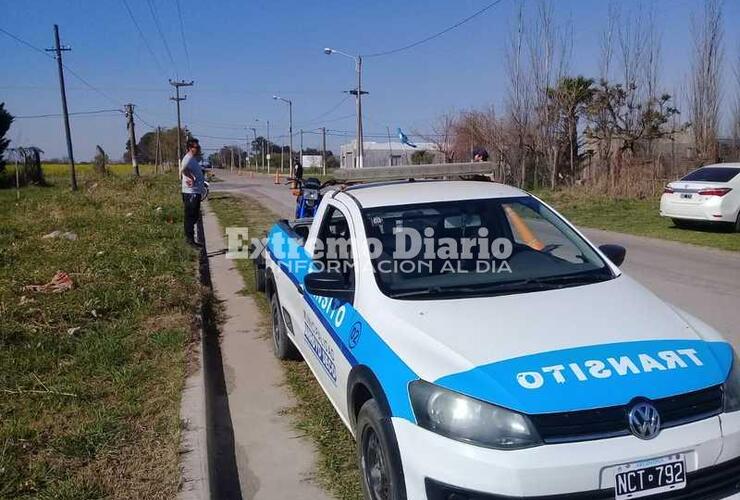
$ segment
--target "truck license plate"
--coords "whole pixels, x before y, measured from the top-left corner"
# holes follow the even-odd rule
[[[616,500],[634,499],[681,489],[686,486],[686,476],[685,457],[680,454],[667,457],[628,464],[618,467],[615,478],[615,492]]]

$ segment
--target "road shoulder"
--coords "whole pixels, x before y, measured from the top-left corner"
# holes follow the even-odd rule
[[[297,498],[306,499],[325,499],[330,497],[312,481],[315,469],[315,451],[312,443],[293,428],[290,417],[285,410],[295,404],[287,389],[279,362],[273,356],[269,342],[263,336],[262,315],[252,297],[243,295],[245,285],[234,261],[228,260],[220,250],[226,249],[222,228],[207,203],[204,212],[204,226],[214,295],[221,301],[224,321],[220,326],[223,369],[233,432],[234,446],[242,497],[253,499]]]

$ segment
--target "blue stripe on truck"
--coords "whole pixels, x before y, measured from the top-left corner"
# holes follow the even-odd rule
[[[348,303],[341,303],[335,299],[303,293],[304,300],[313,311],[351,366],[363,365],[368,367],[376,376],[385,393],[393,416],[406,419],[412,422],[416,421],[412,410],[408,393],[408,383],[419,378],[393,350],[387,345],[354,307]],[[275,225],[268,234],[266,249],[271,258],[291,281],[302,289],[305,276],[311,269],[311,259],[302,246],[298,245],[296,237],[291,235],[281,225]]]

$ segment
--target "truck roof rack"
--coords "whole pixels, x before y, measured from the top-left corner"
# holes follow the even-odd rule
[[[418,165],[411,165],[384,167],[349,168],[341,168],[334,171],[334,179],[341,184],[347,184],[367,182],[378,182],[398,180],[460,177],[483,176],[492,176],[495,165],[491,162],[470,162],[468,163],[453,163]]]

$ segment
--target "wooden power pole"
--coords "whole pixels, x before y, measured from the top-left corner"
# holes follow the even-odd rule
[[[126,109],[127,125],[129,136],[130,149],[131,161],[133,169],[133,175],[138,177],[140,174],[137,158],[136,145],[136,140],[134,124],[134,105],[130,103],[125,105]]]
[[[170,97],[169,99],[176,102],[177,114],[177,152],[178,156],[177,160],[178,164],[182,159],[182,143],[181,122],[180,101],[186,100],[187,96],[180,96],[180,87],[193,86],[194,81],[187,82],[183,81],[177,81],[169,80],[170,84],[175,87],[176,93],[176,97]]]
[[[70,169],[71,191],[77,191],[77,184],[71,135],[64,77],[62,57],[62,52],[72,50],[67,46],[61,46],[60,41],[58,25],[54,24],[55,47],[47,50],[55,53],[55,57],[57,61],[59,79],[62,103],[65,130],[68,154],[70,165]]]
[[[160,127],[158,126],[156,130],[156,137],[155,160],[155,173],[159,174],[160,166]]]

